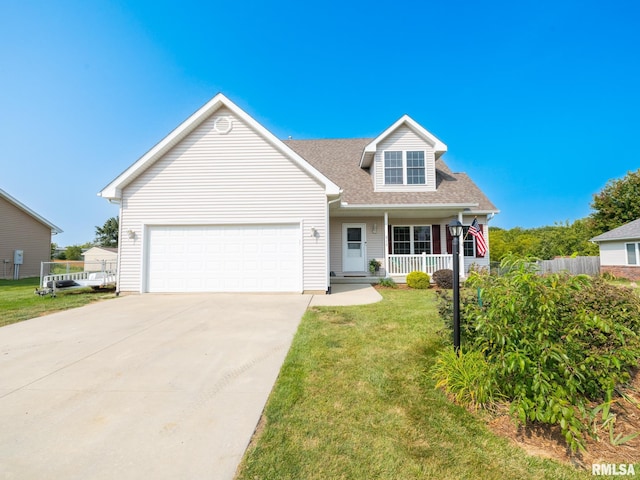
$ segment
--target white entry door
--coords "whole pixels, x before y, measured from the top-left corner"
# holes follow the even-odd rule
[[[343,224],[343,266],[342,270],[345,272],[367,272],[366,257],[366,224]]]

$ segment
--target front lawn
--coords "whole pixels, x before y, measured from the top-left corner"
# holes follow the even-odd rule
[[[82,306],[92,302],[115,297],[114,290],[100,291],[95,291],[90,288],[67,290],[58,290],[56,298],[48,296],[42,297],[34,293],[39,281],[37,277],[18,280],[0,280],[0,327],[14,323],[59,311]]]
[[[490,432],[481,420],[449,401],[435,385],[428,372],[434,363],[436,351],[445,345],[433,290],[381,290],[384,301],[367,306],[312,308],[305,314],[267,405],[260,427],[240,466],[238,479],[406,479],[441,478],[525,479],[529,478],[568,479],[591,478],[590,472],[581,472],[570,466],[531,456]]]

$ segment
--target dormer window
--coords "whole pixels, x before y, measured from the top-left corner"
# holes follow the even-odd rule
[[[384,177],[385,185],[425,185],[425,151],[384,151]]]

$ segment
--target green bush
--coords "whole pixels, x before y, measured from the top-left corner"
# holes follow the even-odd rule
[[[472,321],[465,317],[465,306],[469,304],[478,304],[477,289],[460,288],[460,325],[461,343],[464,345],[470,345],[475,337],[475,327]],[[444,321],[449,333],[449,339],[453,343],[453,294],[452,290],[441,289],[436,291],[437,303],[439,314]]]
[[[437,287],[444,289],[453,289],[453,271],[450,269],[441,269],[443,270],[438,270],[434,272],[432,277]]]
[[[461,350],[459,356],[451,347],[438,352],[435,363],[431,371],[432,377],[437,380],[436,387],[444,389],[459,404],[469,408],[476,409],[480,407],[485,408],[494,405],[501,395],[492,366],[488,363],[482,353],[474,350],[465,351]]]
[[[384,287],[391,288],[398,288],[398,286],[396,282],[390,277],[384,277],[386,278],[382,278],[379,282],[379,285]]]
[[[411,288],[420,289],[426,289],[430,287],[430,279],[429,275],[423,272],[418,271],[414,271],[407,274],[406,281],[407,285]]]
[[[609,281],[612,281],[616,279],[615,275],[613,273],[609,272],[605,272],[601,274],[602,279]]]
[[[617,385],[628,380],[631,369],[636,366],[640,355],[640,299],[631,291],[606,284],[601,280],[584,276],[552,275],[539,275],[530,259],[507,257],[500,268],[506,272],[504,276],[472,275],[467,283],[482,290],[483,305],[463,300],[461,329],[466,338],[463,345],[483,354],[495,375],[495,384],[510,402],[512,413],[523,423],[533,421],[559,425],[570,449],[582,448],[592,420],[588,405],[609,398]]]

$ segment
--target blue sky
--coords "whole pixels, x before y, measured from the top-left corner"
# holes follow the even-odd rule
[[[375,137],[406,112],[450,147],[444,159],[453,170],[467,172],[501,210],[491,224],[505,228],[542,226],[587,217],[592,196],[608,182],[640,167],[640,4],[633,1],[412,1],[383,2],[369,1],[278,2],[230,1],[56,1],[4,0],[0,20],[0,187],[65,231],[53,240],[63,246],[92,241],[97,227],[118,213],[117,207],[96,196],[97,192],[219,91],[224,93],[279,138]]]

